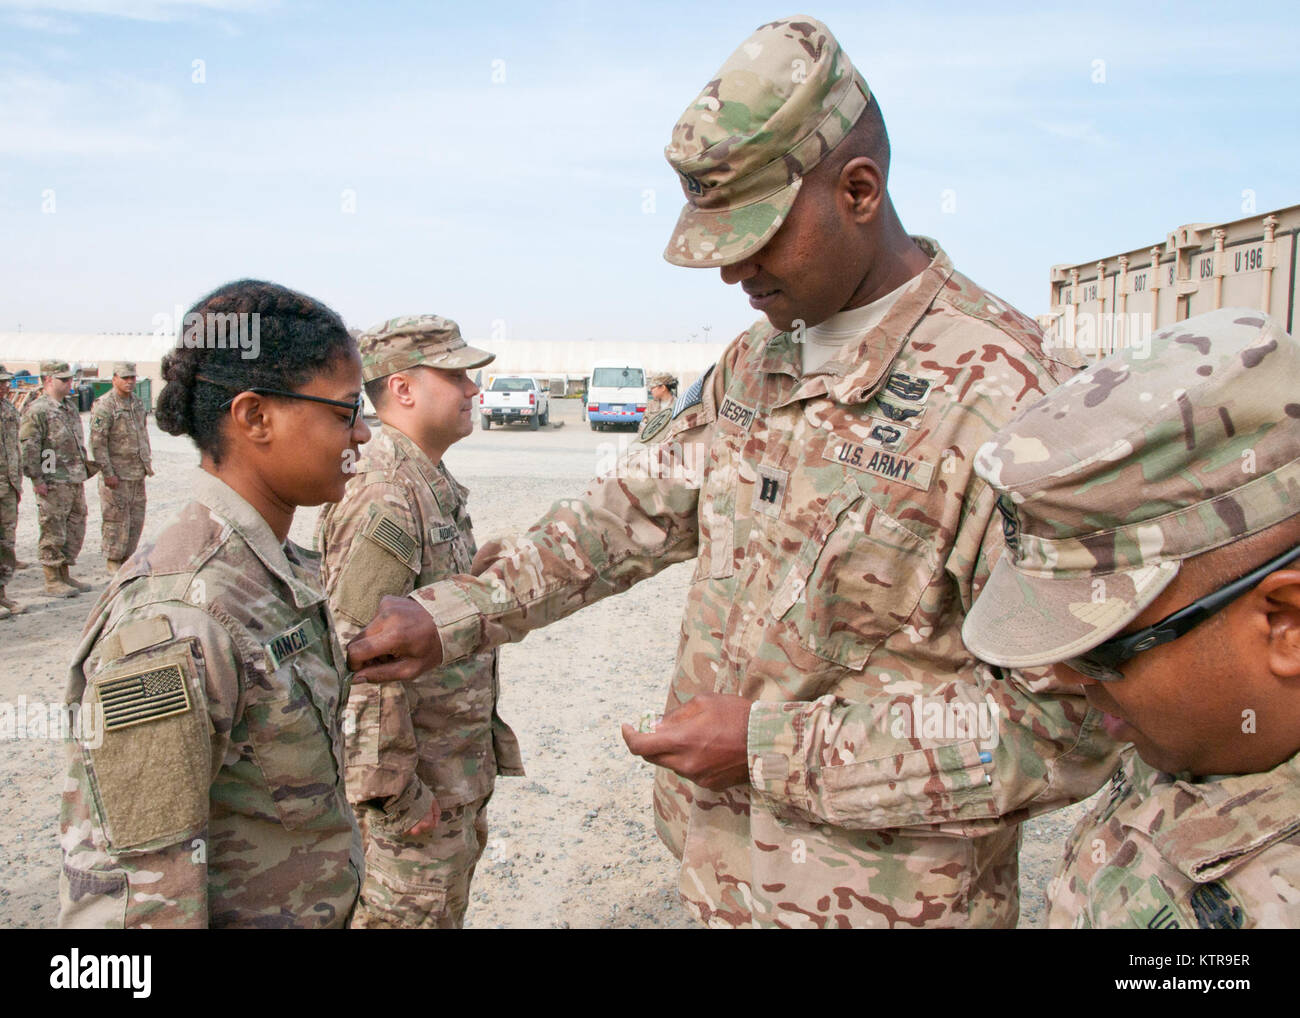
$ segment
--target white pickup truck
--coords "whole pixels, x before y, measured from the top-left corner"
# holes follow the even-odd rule
[[[500,424],[526,422],[532,431],[549,422],[549,393],[536,379],[526,376],[503,376],[495,377],[486,389],[480,393],[479,406],[483,430],[489,430],[493,423]]]

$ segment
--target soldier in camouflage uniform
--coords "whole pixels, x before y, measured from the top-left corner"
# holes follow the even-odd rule
[[[21,490],[22,468],[19,441],[19,415],[13,403],[6,397],[13,376],[0,364],[0,620],[26,611],[22,605],[6,596],[5,587],[18,566],[15,550],[15,538]]]
[[[649,395],[646,409],[638,428],[638,437],[644,434],[652,418],[660,411],[671,406],[675,400],[678,382],[676,378],[669,373],[664,372],[653,375],[648,379],[648,391]]]
[[[73,662],[66,702],[79,716],[61,808],[60,926],[108,928],[179,927],[344,928],[357,899],[364,865],[360,834],[345,793],[343,716],[349,682],[313,557],[287,539],[294,507],[342,497],[347,465],[370,434],[361,416],[360,358],[339,317],[318,302],[269,283],[244,280],[204,297],[192,314],[260,314],[260,358],[242,359],[239,348],[179,348],[166,355],[156,417],[165,432],[191,436],[202,454],[192,499],[152,544],[143,545],[120,569],[92,611]]]
[[[1058,389],[1002,429],[977,455],[976,472],[993,487],[1005,523],[1009,553],[998,563],[964,626],[967,645],[985,660],[1019,668],[1057,664],[1061,679],[1082,683],[1108,734],[1131,743],[1107,793],[1075,829],[1049,892],[1051,926],[1158,928],[1300,927],[1300,645],[1300,466],[1300,344],[1260,311],[1223,308],[1157,332],[1150,346],[1114,354]]]
[[[137,371],[133,363],[120,362],[114,366],[111,389],[94,402],[90,419],[91,454],[101,471],[99,485],[102,508],[102,543],[108,571],[114,573],[137,547],[143,529],[146,507],[145,477],[153,475],[144,404],[133,394]]]
[[[1030,321],[959,273],[934,241],[905,234],[884,189],[889,150],[880,113],[865,83],[825,26],[802,17],[763,26],[737,50],[679,121],[667,152],[689,200],[665,256],[678,265],[720,267],[724,282],[740,282],[766,318],[734,341],[714,368],[654,419],[611,476],[596,480],[583,498],[562,501],[523,537],[483,547],[469,576],[384,602],[377,620],[348,651],[361,680],[400,678],[432,661],[483,652],[683,560],[696,559],[666,716],[654,732],[623,731],[631,750],[656,763],[655,814],[659,835],[682,861],[680,893],[693,914],[713,926],[1010,926],[1018,919],[1018,820],[1093,792],[1113,770],[1117,750],[1099,731],[1077,687],[1057,687],[1051,677],[995,676],[960,643],[960,624],[1003,541],[992,492],[970,469],[975,452],[1000,426],[1071,373]],[[839,351],[814,360],[804,348],[819,324]]]
[[[348,705],[355,724],[348,737],[347,789],[365,833],[366,877],[353,928],[459,928],[463,923],[472,876],[487,839],[486,807],[497,774],[523,774],[514,733],[497,717],[498,654],[490,650],[401,684],[355,686]],[[371,621],[383,595],[400,595],[470,568],[476,549],[466,505],[467,493],[441,461],[446,448],[472,432],[473,397],[479,391],[465,371],[487,365],[495,355],[467,346],[455,322],[433,315],[396,317],[363,334],[359,342],[367,391],[384,425],[365,450],[343,499],[322,514],[317,542],[323,557],[322,577],[342,640],[349,640]]]
[[[37,497],[40,558],[46,577],[45,590],[55,597],[73,597],[92,588],[69,575],[84,541],[87,512],[83,486],[96,469],[87,459],[80,415],[70,395],[73,375],[66,362],[49,361],[41,363],[43,393],[25,409],[21,419],[20,436],[24,472],[31,480]]]

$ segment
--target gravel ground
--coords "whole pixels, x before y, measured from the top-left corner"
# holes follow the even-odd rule
[[[616,598],[602,602],[502,650],[502,713],[521,739],[528,776],[500,780],[490,808],[491,838],[476,875],[467,927],[693,928],[694,924],[677,899],[675,861],[654,836],[650,799],[652,769],[625,751],[618,724],[663,705],[676,649],[679,619],[692,569],[680,563]],[[448,467],[471,491],[470,507],[479,542],[525,529],[558,498],[580,493],[595,470],[602,443],[627,441],[628,434],[594,433],[580,419],[577,401],[555,401],[552,419],[561,426],[534,432],[518,427],[477,430],[447,454]],[[0,741],[0,768],[6,778],[0,797],[0,928],[53,928],[57,918],[57,802],[64,768],[58,741],[23,739]],[[0,704],[60,703],[68,664],[94,595],[59,601],[45,596],[38,560],[35,500],[27,487],[20,510],[18,555],[35,564],[10,581],[9,595],[29,605],[28,613],[0,623]],[[1026,823],[1022,851],[1022,928],[1042,926],[1042,892],[1082,805]],[[188,441],[161,434],[149,419],[157,476],[149,482],[150,513],[143,538],[149,541],[188,497],[198,458]],[[97,481],[86,485],[89,515],[85,547],[73,575],[101,586],[108,581],[101,554]],[[293,527],[293,539],[310,545],[318,510],[301,510]]]

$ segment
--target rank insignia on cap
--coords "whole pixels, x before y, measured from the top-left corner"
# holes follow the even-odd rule
[[[181,668],[175,664],[159,665],[155,663],[136,672],[103,680],[97,684],[96,689],[103,710],[104,730],[108,732],[187,712],[191,706],[187,688]]]
[[[1019,552],[1019,522],[1014,508],[1005,495],[997,499],[996,506],[1002,517],[1004,539],[1008,549],[1013,555]]]
[[[690,194],[701,195],[703,192],[703,187],[700,181],[688,174],[682,173],[681,175],[686,189]]]

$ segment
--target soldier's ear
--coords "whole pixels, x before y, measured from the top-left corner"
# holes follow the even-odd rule
[[[412,378],[408,373],[398,372],[388,376],[387,385],[389,398],[395,401],[397,405],[406,408],[412,407],[416,401],[412,389]]]
[[[874,219],[881,209],[886,192],[884,173],[875,161],[866,156],[858,156],[847,162],[841,170],[837,179],[838,197],[845,202],[851,218],[858,223],[865,223]]]
[[[1274,675],[1285,678],[1300,678],[1300,570],[1284,569],[1269,574],[1256,589],[1264,595],[1264,603],[1268,621],[1268,666]]]
[[[272,404],[262,396],[248,391],[237,394],[229,410],[229,426],[233,428],[238,437],[256,444],[265,444],[269,442],[272,434]]]

